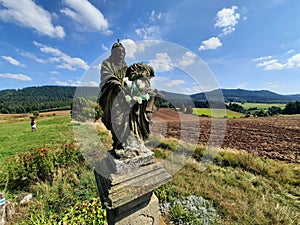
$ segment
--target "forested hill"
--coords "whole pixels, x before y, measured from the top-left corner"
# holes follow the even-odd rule
[[[40,111],[52,109],[69,109],[75,92],[77,87],[59,86],[41,86],[39,87],[31,87],[20,89],[9,89],[0,91],[0,113],[23,113],[36,111]]]
[[[24,113],[36,111],[43,111],[65,109],[70,109],[76,91],[76,96],[81,96],[87,98],[94,98],[100,93],[99,87],[80,87],[80,88],[68,86],[40,86],[38,87],[31,87],[20,89],[9,89],[0,91],[0,113]],[[225,102],[246,102],[269,103],[287,103],[290,101],[300,101],[300,94],[294,95],[280,95],[266,90],[258,91],[252,91],[240,89],[221,89],[225,100]],[[200,93],[189,96],[185,95],[166,92],[162,91],[165,96],[165,99],[170,102],[174,102],[207,101],[206,96],[209,96],[210,101],[214,99],[214,95],[220,93],[219,89],[218,90],[205,93]]]
[[[282,103],[286,104],[290,101],[300,101],[300,94],[292,95],[282,95],[266,90],[261,90],[255,91],[240,89],[221,89],[222,92],[224,97],[224,101],[227,102],[244,102],[265,103]],[[215,95],[216,96],[216,100],[219,94],[219,90],[216,90],[204,93],[200,93],[191,95],[191,98],[195,101],[205,101],[206,99],[206,94],[210,99],[214,99]]]

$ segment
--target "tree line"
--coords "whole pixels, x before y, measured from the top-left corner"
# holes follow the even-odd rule
[[[9,89],[0,91],[0,113],[8,114],[11,113],[27,113],[36,111],[40,112],[47,111],[65,109],[71,109],[72,102],[73,104],[75,92],[80,96],[82,96],[88,100],[93,98],[100,93],[99,87],[85,87],[55,86],[41,86],[39,87],[31,87],[20,89]],[[232,103],[225,104],[224,102],[218,101],[206,101],[198,100],[192,96],[188,96],[165,92],[164,95],[166,95],[165,100],[162,101],[161,107],[175,108],[190,112],[192,108],[226,108],[240,113],[249,114],[250,112],[243,108],[242,104]],[[274,106],[271,107],[267,110],[252,110],[251,113],[254,116],[264,116],[280,114],[300,114],[300,101],[292,101],[287,103],[284,109]]]
[[[266,110],[260,109],[260,111],[257,107],[251,108],[247,110],[241,105],[236,103],[229,103],[227,107],[230,110],[246,114],[246,115],[250,116],[251,113],[253,116],[260,117],[277,115],[282,114],[289,115],[296,114],[300,114],[300,102],[298,101],[294,101],[296,102],[288,102],[283,109],[280,107],[276,106],[272,106],[270,107]],[[252,112],[252,113],[249,112],[253,111]]]
[[[20,89],[11,89],[0,91],[0,113],[8,114],[13,113],[26,113],[36,111],[46,111],[60,109],[70,109],[74,94],[76,90],[76,87],[49,86],[43,86],[41,87],[32,87]]]

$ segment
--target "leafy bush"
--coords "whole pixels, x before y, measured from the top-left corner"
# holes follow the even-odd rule
[[[92,225],[96,224],[99,225],[106,224],[106,210],[102,208],[101,204],[98,198],[94,198],[89,201],[79,202],[74,205],[74,206],[67,209],[66,209],[64,213],[66,215],[62,218],[63,224],[74,225],[83,224],[88,225]]]
[[[8,190],[25,190],[29,187],[30,183],[41,181],[51,181],[55,172],[56,172],[58,168],[65,168],[69,166],[74,165],[77,163],[82,163],[84,159],[80,151],[73,142],[62,146],[62,148],[46,147],[36,149],[32,149],[31,151],[21,153],[11,158],[6,159],[5,163],[0,169],[0,188]]]

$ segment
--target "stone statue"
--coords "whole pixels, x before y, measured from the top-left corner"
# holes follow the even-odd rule
[[[108,59],[104,60],[101,67],[101,81],[100,85],[101,89],[101,95],[99,99],[99,103],[104,112],[102,120],[107,129],[111,131],[113,140],[113,148],[111,151],[112,155],[117,158],[132,158],[141,154],[144,148],[144,140],[148,137],[150,132],[151,114],[158,109],[162,96],[157,90],[151,89],[150,84],[150,79],[154,77],[154,69],[148,65],[140,63],[135,63],[128,67],[124,60],[126,52],[124,47],[119,41],[112,46],[111,53]]]

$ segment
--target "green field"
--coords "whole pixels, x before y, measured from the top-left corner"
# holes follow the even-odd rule
[[[0,160],[9,156],[15,155],[16,153],[21,152],[27,151],[31,149],[46,146],[56,146],[71,142],[73,139],[73,130],[70,124],[71,119],[69,111],[63,114],[53,114],[41,115],[36,119],[37,123],[37,131],[32,133],[30,125],[30,120],[29,116],[0,116]]]
[[[237,103],[240,104],[242,107],[243,105],[243,108],[247,110],[251,108],[256,108],[260,110],[261,109],[266,110],[270,107],[274,106],[279,107],[283,109],[284,109],[284,108],[286,104],[275,104],[259,103]]]
[[[172,139],[158,139],[151,137],[147,144],[154,152],[160,162],[173,153],[176,148],[180,148],[174,163],[182,162],[188,154],[184,154],[193,150],[192,156],[174,176],[172,182],[154,191],[162,204],[168,202],[173,206],[165,217],[167,225],[172,221],[185,221],[180,224],[203,224],[192,212],[185,209],[186,205],[179,205],[178,201],[190,195],[198,200],[200,195],[206,202],[196,202],[203,212],[212,224],[241,225],[257,224],[264,225],[289,225],[300,224],[300,198],[299,181],[300,166],[296,164],[281,162],[234,150],[220,150],[212,163],[205,170],[201,169],[200,162],[203,156],[205,147],[201,146],[194,146]],[[103,225],[107,223],[104,218],[105,210],[101,207],[92,169],[80,156],[81,149],[76,149],[75,145],[69,143],[73,141],[73,130],[69,113],[55,115],[51,114],[37,117],[38,132],[31,132],[29,117],[0,117],[1,156],[0,173],[0,191],[7,193],[7,200],[14,202],[19,192],[29,192],[35,195],[29,206],[18,206],[16,210],[17,215],[9,225],[15,224],[20,225],[96,224]],[[99,126],[97,131],[103,144],[112,144],[108,132]],[[4,159],[25,151],[29,153],[30,158]],[[46,152],[42,149],[33,152],[29,149],[44,146],[49,146]],[[62,148],[61,144],[68,144],[66,148]],[[82,129],[78,122],[76,129]],[[17,186],[13,182],[21,182]],[[212,208],[214,213],[208,214]]]
[[[244,114],[236,112],[229,110],[215,109],[211,110],[210,108],[194,108],[193,110],[193,114],[200,116],[207,116],[217,118],[225,118],[223,117],[232,118],[239,118],[244,116]]]

